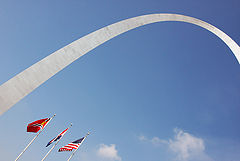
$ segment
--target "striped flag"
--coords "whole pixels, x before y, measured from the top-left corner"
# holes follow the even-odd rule
[[[72,151],[74,149],[78,149],[78,148],[83,140],[84,140],[84,136],[83,138],[77,140],[71,143],[70,143],[63,147],[58,150],[58,152],[67,151]]]
[[[47,147],[54,142],[58,140],[62,137],[63,137],[63,136],[67,131],[69,128],[66,129],[62,132],[49,142],[46,146]]]

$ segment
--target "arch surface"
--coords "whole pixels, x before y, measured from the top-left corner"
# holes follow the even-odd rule
[[[15,104],[35,89],[57,73],[77,59],[88,52],[107,41],[123,33],[140,26],[157,22],[166,21],[178,21],[190,23],[199,26],[208,30],[217,36],[224,41],[226,45],[230,48],[240,64],[240,49],[237,43],[232,40],[229,36],[217,28],[201,20],[192,17],[176,14],[151,14],[149,15],[145,15],[124,20],[105,27],[100,29],[85,36],[75,41],[51,54],[18,74],[0,86],[0,115],[7,111],[9,109]]]

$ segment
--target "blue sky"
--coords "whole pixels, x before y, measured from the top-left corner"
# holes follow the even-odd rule
[[[230,50],[221,40],[211,33],[195,25],[179,22],[163,22],[144,26],[123,34],[100,46],[78,60],[46,82],[0,117],[0,152],[2,161],[14,160],[35,134],[26,133],[26,125],[38,119],[50,117],[56,112],[56,116],[39,137],[20,159],[26,161],[41,160],[48,150],[45,146],[52,138],[73,123],[73,127],[67,133],[57,147],[46,160],[66,160],[71,154],[67,152],[57,153],[58,148],[85,135],[90,130],[91,134],[71,161],[160,161],[240,161],[240,130],[239,126],[240,118],[240,66]],[[145,14],[158,13],[177,13],[199,18],[217,27],[229,35],[238,45],[240,41],[239,0],[219,1],[215,0],[209,1],[205,0],[197,1],[178,0],[164,1],[160,0],[122,1],[108,0],[96,1],[78,0],[44,1],[24,1],[1,0],[0,5],[0,85],[6,81],[28,67],[55,51],[81,37],[105,26],[125,19]]]

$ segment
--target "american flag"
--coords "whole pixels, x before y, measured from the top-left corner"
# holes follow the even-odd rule
[[[58,150],[58,152],[67,151],[72,151],[73,149],[77,149],[80,145],[82,141],[83,141],[85,137],[82,138],[70,143],[63,147]]]
[[[66,133],[69,128],[66,129],[53,139],[45,146],[47,147],[54,142],[58,140],[62,137],[64,137],[62,136]]]

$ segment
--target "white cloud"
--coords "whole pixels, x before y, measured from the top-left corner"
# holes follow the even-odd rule
[[[157,137],[152,137],[154,138],[150,139],[143,135],[141,135],[137,138],[141,141],[144,141],[149,142],[154,145],[159,146],[157,145],[168,144],[168,141],[161,139]]]
[[[140,141],[146,141],[151,143],[154,145],[164,145],[168,147],[168,148],[176,157],[175,159],[178,161],[212,161],[212,159],[205,153],[205,149],[204,140],[201,138],[196,137],[184,131],[179,129],[175,129],[174,132],[175,134],[173,139],[165,140],[161,139],[157,137],[153,137],[152,139],[148,139],[148,138],[142,135],[139,138]]]
[[[174,139],[170,139],[168,142],[169,149],[177,155],[177,160],[183,161],[196,160],[201,160],[210,161],[211,159],[205,153],[205,147],[203,139],[196,137],[190,134],[179,129],[176,129],[174,130],[175,134]]]
[[[141,141],[146,141],[148,139],[143,135],[141,135],[137,138]]]
[[[150,141],[151,141],[151,143],[155,145],[168,144],[168,141],[164,140],[161,139],[157,137],[153,137]]]
[[[100,144],[100,146],[97,152],[97,154],[101,157],[111,160],[121,161],[121,157],[119,155],[118,157],[118,152],[116,148],[115,144],[108,145],[110,146],[104,144]]]

